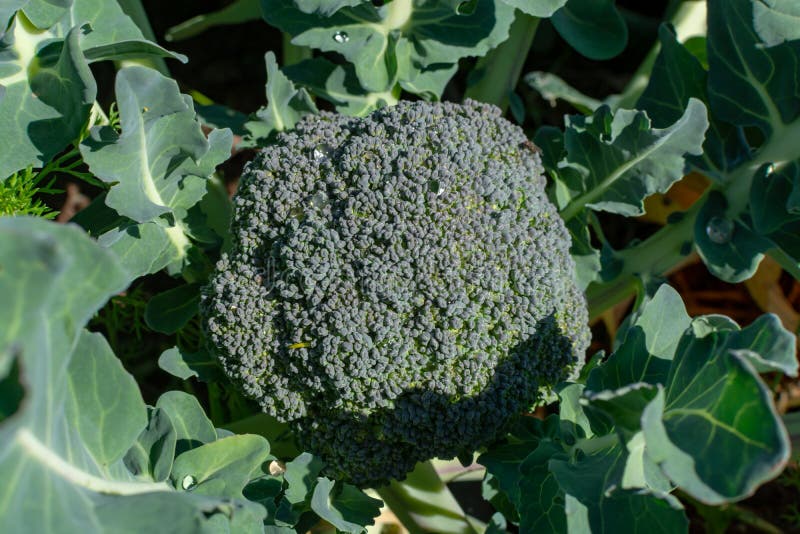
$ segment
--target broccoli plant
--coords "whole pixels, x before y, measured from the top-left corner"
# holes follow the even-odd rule
[[[799,11],[789,2],[753,0],[667,0],[631,11],[610,0],[235,0],[214,12],[171,19],[137,0],[19,0],[0,5],[0,474],[0,532],[378,532],[388,515],[411,533],[591,532],[688,531],[722,531],[731,525],[770,532],[793,529],[788,508],[762,518],[740,504],[782,472],[800,435],[792,406],[800,316],[784,289],[800,280],[800,158]],[[203,81],[174,66],[199,50],[182,41],[217,26],[244,24],[272,40],[255,58],[266,62],[266,98],[241,111],[203,95]],[[688,263],[701,276],[747,287],[757,314],[698,306],[679,276]],[[584,95],[586,72],[618,68],[607,88]],[[473,480],[469,497],[449,490],[460,477]],[[228,59],[242,70],[253,68],[242,49]]]

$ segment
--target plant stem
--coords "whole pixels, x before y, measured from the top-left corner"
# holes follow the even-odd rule
[[[430,462],[419,463],[403,482],[393,481],[387,486],[376,488],[376,492],[411,534],[435,532],[442,534],[476,534],[476,531],[447,487],[441,480]]]
[[[538,18],[530,16],[518,11],[515,19],[511,26],[509,38],[478,61],[473,74],[477,75],[478,79],[468,87],[465,93],[465,97],[496,105],[505,111],[509,104],[509,96],[514,90],[517,84],[529,50],[533,42],[539,22]]]

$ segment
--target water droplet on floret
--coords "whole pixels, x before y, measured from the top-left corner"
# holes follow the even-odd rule
[[[315,161],[319,162],[324,161],[329,159],[334,150],[331,146],[325,143],[319,143],[313,150],[313,157]]]
[[[338,31],[334,33],[333,38],[336,42],[341,44],[345,43],[349,41],[349,36],[346,32],[342,31]]]
[[[734,229],[734,224],[730,219],[723,217],[712,217],[708,222],[706,229],[706,234],[713,243],[722,245],[728,243],[732,237]]]
[[[322,209],[328,202],[328,197],[326,193],[320,191],[314,194],[311,198],[311,206],[317,209]]]

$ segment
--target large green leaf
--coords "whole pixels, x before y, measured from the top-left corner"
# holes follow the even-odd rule
[[[682,117],[670,127],[663,129],[652,128],[646,114],[633,110],[619,110],[613,114],[607,106],[600,107],[591,117],[573,116],[569,118],[565,135],[566,158],[558,164],[558,171],[562,180],[571,191],[574,198],[561,214],[568,220],[577,215],[584,206],[597,210],[608,211],[630,216],[644,214],[643,199],[656,192],[665,192],[672,184],[683,176],[686,167],[685,156],[700,154],[705,132],[708,125],[704,104],[692,99]]]
[[[185,264],[192,245],[188,235],[192,233],[187,222],[188,212],[208,193],[208,178],[214,171],[216,166],[229,157],[232,137],[230,130],[213,130],[206,139],[196,118],[190,97],[180,94],[176,82],[149,68],[133,66],[121,70],[117,76],[116,91],[121,121],[121,134],[109,126],[93,128],[90,136],[80,146],[81,152],[90,169],[99,178],[113,184],[103,202],[123,218],[113,221],[112,228],[99,236],[99,242],[117,252],[132,279],[170,266],[171,271],[179,271]]]
[[[132,376],[127,373],[102,336],[82,329],[90,316],[109,296],[124,289],[129,280],[115,256],[89,238],[79,228],[32,218],[0,218],[0,299],[8,305],[0,307],[0,355],[12,348],[19,361],[20,378],[26,386],[25,401],[17,411],[0,423],[0,474],[6,482],[0,492],[0,524],[4,532],[70,532],[93,533],[120,531],[120,518],[130,518],[125,528],[170,526],[177,532],[204,532],[211,528],[261,525],[265,512],[259,507],[225,499],[187,495],[162,482],[171,461],[169,419],[149,425],[146,407]],[[7,383],[0,380],[1,397],[5,396]],[[141,463],[145,455],[156,462]]]
[[[460,13],[447,3],[431,0],[395,0],[377,8],[369,2],[339,9],[327,16],[317,13],[304,12],[297,1],[262,0],[262,9],[267,22],[293,35],[292,43],[340,54],[352,63],[361,85],[370,92],[383,92],[391,89],[397,80],[399,64],[403,81],[413,81],[423,69],[436,65],[453,65],[462,57],[482,55],[508,37],[508,30],[513,19],[514,8],[506,3],[492,0],[477,0],[469,13]]]
[[[186,60],[183,56],[173,54],[144,38],[140,30],[116,3],[103,0],[45,1],[40,0],[2,9],[0,15],[12,13],[21,6],[24,10],[17,13],[10,28],[0,39],[0,86],[4,95],[0,100],[0,141],[7,149],[0,161],[0,179],[30,165],[40,167],[77,138],[88,120],[90,106],[95,97],[95,83],[87,64],[92,61],[141,57],[156,55]]]

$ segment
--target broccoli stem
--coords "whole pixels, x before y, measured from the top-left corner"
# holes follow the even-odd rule
[[[387,486],[376,488],[376,492],[411,534],[434,532],[445,534],[473,534],[477,532],[447,487],[438,475],[430,461],[417,464],[416,468],[401,482],[394,480]]]
[[[516,87],[529,50],[531,46],[539,24],[539,19],[518,11],[515,19],[511,26],[509,38],[478,61],[473,73],[479,78],[468,87],[465,93],[465,97],[493,104],[499,107],[505,111],[509,104],[509,97]]]

